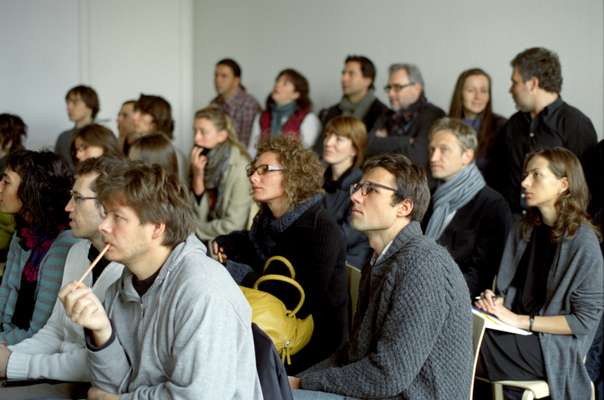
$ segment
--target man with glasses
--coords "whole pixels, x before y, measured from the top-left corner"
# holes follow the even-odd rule
[[[446,250],[423,235],[419,224],[428,206],[430,196],[425,172],[403,155],[388,154],[367,160],[363,168],[363,179],[351,188],[352,212],[352,227],[365,233],[374,252],[371,262],[363,268],[354,330],[347,345],[331,357],[295,377],[290,377],[290,384],[294,389],[294,399],[383,398],[428,399],[463,399],[469,396],[472,368],[472,327],[471,308],[468,290],[460,270]]]
[[[84,333],[82,329],[67,318],[61,304],[58,300],[46,325],[32,337],[12,346],[0,346],[0,376],[11,381],[19,381],[18,386],[0,387],[0,398],[23,399],[47,397],[58,398],[71,398],[84,397],[88,389],[89,376],[87,365],[87,353],[84,344]],[[63,284],[80,278],[92,260],[98,256],[99,252],[105,245],[98,229],[101,220],[102,208],[97,200],[94,184],[98,176],[106,173],[121,162],[119,160],[104,157],[84,161],[78,165],[71,199],[64,209],[69,213],[71,230],[74,236],[83,239],[72,246],[66,259],[63,278]],[[94,270],[84,281],[100,299],[104,298],[106,289],[120,277],[123,266],[102,258]],[[41,380],[52,380],[52,383],[41,383]]]
[[[428,133],[434,121],[444,116],[444,111],[427,100],[425,93],[425,85],[421,72],[415,64],[392,64],[389,69],[389,80],[384,89],[388,96],[392,109],[376,122],[376,126],[369,134],[369,141],[367,151],[367,156],[388,153],[400,153],[406,155],[414,162],[423,167],[427,167],[428,159]]]

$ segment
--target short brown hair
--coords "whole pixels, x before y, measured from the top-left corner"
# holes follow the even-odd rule
[[[516,55],[511,62],[511,67],[517,68],[524,82],[534,77],[538,79],[540,88],[548,92],[559,94],[561,91],[563,81],[561,71],[561,67],[558,55],[554,52],[542,47],[536,47],[527,49]]]
[[[413,204],[413,209],[410,215],[411,220],[421,222],[430,202],[430,193],[426,174],[424,169],[414,164],[410,159],[403,155],[393,153],[376,156],[368,159],[363,166],[363,173],[379,167],[385,169],[395,177],[397,190],[393,195],[393,205],[407,199],[411,200]]]
[[[177,153],[172,143],[168,137],[162,133],[157,133],[138,138],[130,146],[127,157],[131,160],[139,160],[144,162],[149,165],[156,164],[162,167],[169,173],[179,176]],[[134,154],[137,158],[133,158],[133,152],[135,149],[139,154]]]
[[[165,230],[162,245],[172,247],[185,240],[195,229],[196,217],[188,191],[179,181],[178,177],[168,173],[158,165],[149,166],[139,161],[126,161],[118,167],[114,169],[106,176],[99,176],[96,181],[97,196],[103,205],[112,204],[118,204],[132,208],[142,224],[149,223],[165,223]]]
[[[299,139],[288,135],[281,136],[271,137],[263,141],[258,145],[257,152],[257,158],[264,153],[271,152],[277,155],[279,161],[284,168],[283,174],[284,178],[284,190],[288,199],[289,207],[292,208],[316,194],[322,192],[323,180],[323,169],[316,154],[311,150],[305,149]]]
[[[350,139],[357,153],[354,159],[354,164],[356,167],[360,167],[364,160],[364,156],[368,141],[366,128],[364,123],[359,119],[353,116],[341,115],[329,120],[324,131],[326,137],[332,134],[339,136],[346,137]]]
[[[68,101],[70,97],[75,96],[79,96],[80,98],[91,111],[91,116],[93,120],[100,110],[100,106],[98,96],[95,90],[91,87],[83,85],[79,85],[70,89],[67,93],[65,97],[65,101]]]
[[[153,118],[153,122],[156,126],[156,130],[165,134],[171,139],[173,139],[174,121],[172,117],[172,112],[170,103],[161,96],[141,94],[139,98],[136,102],[134,108],[142,113],[149,114]]]
[[[99,124],[94,123],[86,126],[77,131],[73,136],[70,146],[72,160],[76,165],[78,162],[76,155],[77,150],[75,147],[75,141],[78,137],[82,141],[91,146],[97,146],[103,148],[103,156],[118,156],[121,152],[119,149],[119,144],[117,139],[111,130]]]

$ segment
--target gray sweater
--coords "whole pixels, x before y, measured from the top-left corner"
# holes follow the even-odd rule
[[[569,400],[590,398],[590,381],[583,361],[591,344],[602,310],[604,297],[603,263],[598,241],[592,229],[586,225],[581,225],[572,239],[565,237],[557,247],[553,262],[546,280],[546,296],[545,305],[538,315],[548,316],[565,315],[568,323],[572,331],[572,335],[561,335],[538,333],[552,400],[565,399]],[[511,284],[528,242],[520,238],[520,231],[517,227],[510,235],[505,248],[497,280],[498,291],[505,296],[505,306],[511,308],[517,290]]]
[[[458,267],[445,249],[422,235],[419,223],[413,221],[399,233],[381,259],[372,268],[368,265],[363,269],[360,287],[358,308],[350,341],[343,350],[301,374],[301,385],[303,389],[324,391],[359,398],[384,399],[468,399],[472,370],[472,322],[468,288]]]
[[[88,350],[88,362],[93,385],[108,392],[122,394],[121,399],[263,399],[257,373],[251,325],[251,310],[241,292],[223,266],[206,256],[204,245],[192,234],[186,241],[176,246],[164,264],[153,284],[141,298],[132,285],[132,273],[125,268],[121,279],[108,289],[104,304],[114,328],[115,339],[108,346],[97,351]]]

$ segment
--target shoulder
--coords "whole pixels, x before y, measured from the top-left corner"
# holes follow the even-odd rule
[[[585,224],[581,224],[573,236],[568,238],[563,239],[567,242],[573,247],[581,249],[600,252],[599,244],[599,240],[592,226]]]
[[[434,104],[430,102],[426,102],[421,109],[421,113],[423,114],[432,115],[438,117],[444,116],[445,114],[444,110]]]
[[[308,111],[305,115],[302,123],[305,124],[309,123],[316,124],[320,124],[320,120],[319,119],[315,113],[311,111]]]
[[[238,168],[241,168],[243,165],[243,172],[245,172],[245,167],[249,164],[249,159],[247,155],[242,153],[241,149],[235,145],[230,145],[230,149],[229,164]]]
[[[50,248],[66,248],[65,252],[74,245],[79,239],[73,236],[72,231],[68,229],[61,232],[57,237]]]
[[[370,107],[370,111],[376,112],[380,114],[389,110],[389,108],[380,100],[376,97],[374,101],[372,103]]]

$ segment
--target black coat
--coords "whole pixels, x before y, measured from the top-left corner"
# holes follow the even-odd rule
[[[501,195],[486,185],[474,198],[463,207],[458,210],[437,241],[441,245],[446,247],[460,268],[468,285],[472,297],[477,296],[481,291],[492,287],[494,277],[498,270],[506,240],[511,226],[511,213],[508,204]],[[432,202],[423,220],[423,226],[426,227],[433,212]]]
[[[291,262],[296,271],[296,279],[304,289],[306,297],[304,304],[297,316],[303,318],[312,313],[314,321],[313,335],[308,345],[298,353],[291,357],[292,365],[286,367],[289,374],[293,375],[328,357],[342,346],[348,340],[349,322],[348,310],[349,304],[347,273],[345,263],[345,241],[340,229],[319,201],[309,208],[281,233],[273,235],[274,244],[272,253],[266,255],[267,258],[274,255],[284,256]],[[215,240],[223,249],[230,260],[250,265],[260,275],[266,259],[261,258],[252,242],[248,231],[238,231],[227,235],[219,236]],[[291,286],[277,282],[263,285],[262,289],[273,294],[290,307],[298,303],[299,297],[298,292],[291,290]],[[275,268],[271,267],[266,273],[284,273],[277,262]],[[254,281],[246,280],[243,284],[250,287]],[[254,224],[260,223],[255,219]]]
[[[289,384],[287,373],[274,346],[272,341],[256,324],[252,323],[252,329],[256,360],[256,365],[264,399],[285,400],[293,400],[293,396]]]
[[[325,195],[323,198],[323,203],[327,211],[342,230],[346,239],[346,260],[350,264],[361,269],[368,260],[372,252],[365,234],[354,229],[351,225],[351,212],[350,187],[361,179],[362,173],[360,169],[356,167],[352,167],[342,175],[339,180],[335,182],[331,180],[331,169],[327,168],[324,175],[324,183]]]
[[[391,133],[389,127],[395,112],[390,110],[389,112],[383,115],[369,135],[369,141],[366,153],[366,157],[387,153],[400,153],[407,156],[415,163],[425,168],[428,163],[428,150],[429,140],[428,135],[433,124],[436,120],[445,116],[444,111],[438,107],[424,100],[417,108],[416,113],[403,129],[404,133],[401,135]],[[388,137],[380,137],[376,136],[376,132],[383,129],[388,132]]]
[[[373,129],[376,122],[382,115],[388,112],[389,108],[376,97],[363,119],[367,132],[369,132]],[[328,122],[335,117],[342,115],[342,111],[339,106],[339,104],[335,104],[335,105],[321,110],[319,114],[319,118],[324,129]],[[322,155],[324,136],[324,132],[323,130],[316,140],[313,149],[317,154]]]

